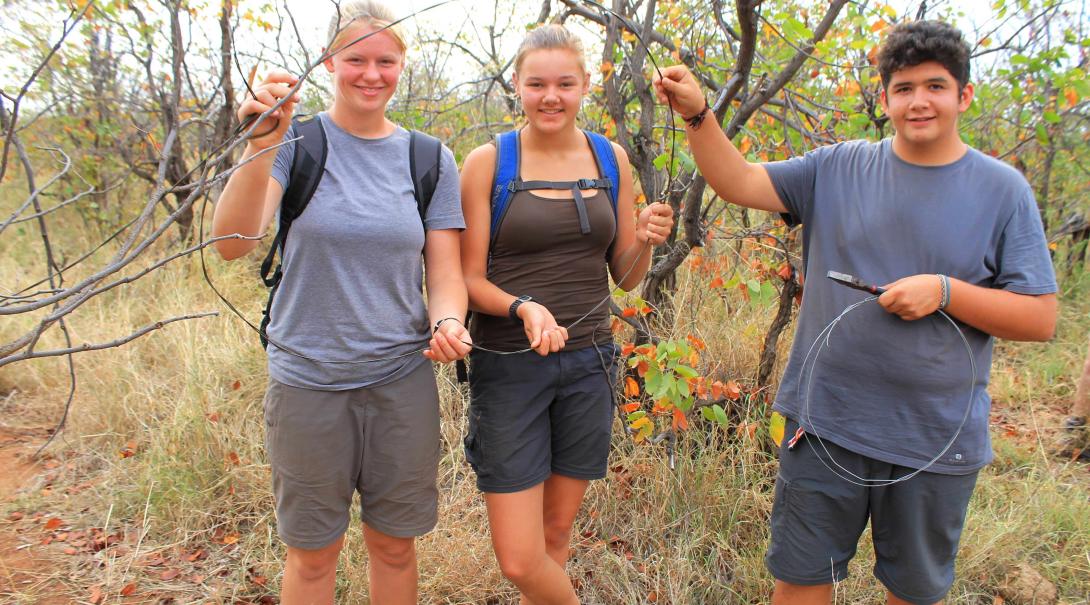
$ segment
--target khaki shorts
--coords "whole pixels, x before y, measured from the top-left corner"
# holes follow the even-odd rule
[[[349,512],[354,490],[361,494],[361,519],[373,529],[394,537],[413,537],[427,533],[437,524],[437,469],[440,451],[438,395],[431,362],[425,362],[403,377],[385,385],[341,391],[321,391],[294,387],[270,380],[265,399],[266,445],[271,468],[279,536],[289,546],[304,549],[318,549],[330,544],[346,531],[350,520]]]

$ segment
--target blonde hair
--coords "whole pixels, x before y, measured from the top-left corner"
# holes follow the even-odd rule
[[[339,44],[347,41],[342,39],[346,30],[354,23],[360,22],[376,29],[388,27],[385,31],[390,34],[404,54],[407,50],[407,46],[403,32],[399,25],[390,26],[396,19],[394,12],[387,5],[375,0],[353,0],[337,5],[337,9],[330,21],[327,38],[328,42],[327,49],[336,49]]]
[[[529,53],[538,50],[563,49],[574,53],[584,74],[586,73],[586,65],[584,55],[584,48],[580,39],[562,25],[557,23],[550,23],[538,27],[528,32],[519,47],[514,62],[514,70],[517,74],[525,58]]]

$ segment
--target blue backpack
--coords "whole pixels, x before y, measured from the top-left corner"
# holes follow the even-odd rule
[[[596,179],[585,178],[574,181],[523,181],[520,176],[521,161],[518,129],[495,136],[496,162],[491,198],[490,251],[495,242],[504,217],[509,207],[513,194],[519,191],[547,189],[560,190],[571,190],[579,217],[581,232],[585,235],[590,232],[590,226],[581,189],[599,189],[607,191],[616,217],[620,178],[618,161],[610,141],[601,134],[583,131],[590,145],[600,177]]]
[[[509,207],[513,194],[519,191],[544,189],[561,190],[571,190],[578,213],[581,233],[585,235],[590,233],[590,226],[584,199],[581,190],[587,189],[607,190],[616,221],[620,179],[619,166],[616,155],[609,140],[601,134],[583,131],[590,145],[600,177],[596,179],[585,178],[574,181],[522,181],[521,176],[521,159],[518,129],[496,135],[494,142],[496,149],[496,163],[492,186],[489,255],[495,243],[503,220]],[[457,379],[460,383],[469,381],[465,361],[459,360],[456,364]]]

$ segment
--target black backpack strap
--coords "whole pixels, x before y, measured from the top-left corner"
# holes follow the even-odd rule
[[[410,157],[410,168],[414,189],[414,194],[422,224],[426,224],[426,217],[427,211],[439,181],[442,149],[442,145],[439,139],[413,129],[410,133],[409,153]]]
[[[293,120],[293,134],[301,138],[296,141],[288,185],[281,199],[277,233],[267,254],[261,265],[260,274],[263,282],[270,291],[260,328],[262,345],[267,346],[266,329],[270,321],[272,302],[283,275],[280,262],[272,269],[278,252],[283,260],[283,251],[291,224],[305,210],[323,175],[328,151],[326,135],[319,118],[315,115],[298,117]]]

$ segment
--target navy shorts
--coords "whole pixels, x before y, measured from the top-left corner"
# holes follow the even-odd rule
[[[789,418],[780,450],[780,470],[776,482],[771,524],[772,539],[764,562],[775,578],[796,585],[828,584],[846,578],[848,563],[855,553],[860,536],[870,520],[876,560],[874,574],[894,596],[914,604],[930,605],[943,599],[953,583],[955,559],[969,501],[979,472],[957,475],[922,472],[909,480],[882,487],[860,487],[833,474],[825,465],[836,468],[829,458],[859,477],[892,479],[910,474],[915,469],[881,462],[805,434],[793,450],[786,447],[798,424]],[[850,477],[843,469],[837,472]]]
[[[606,476],[614,409],[613,388],[619,362],[617,346],[609,343],[553,353],[543,357],[534,352],[504,355],[475,350],[470,354],[469,377],[471,395],[467,436],[464,440],[466,456],[476,473],[478,487],[482,492],[505,493],[521,491],[543,482],[552,474],[587,480],[601,479]]]

